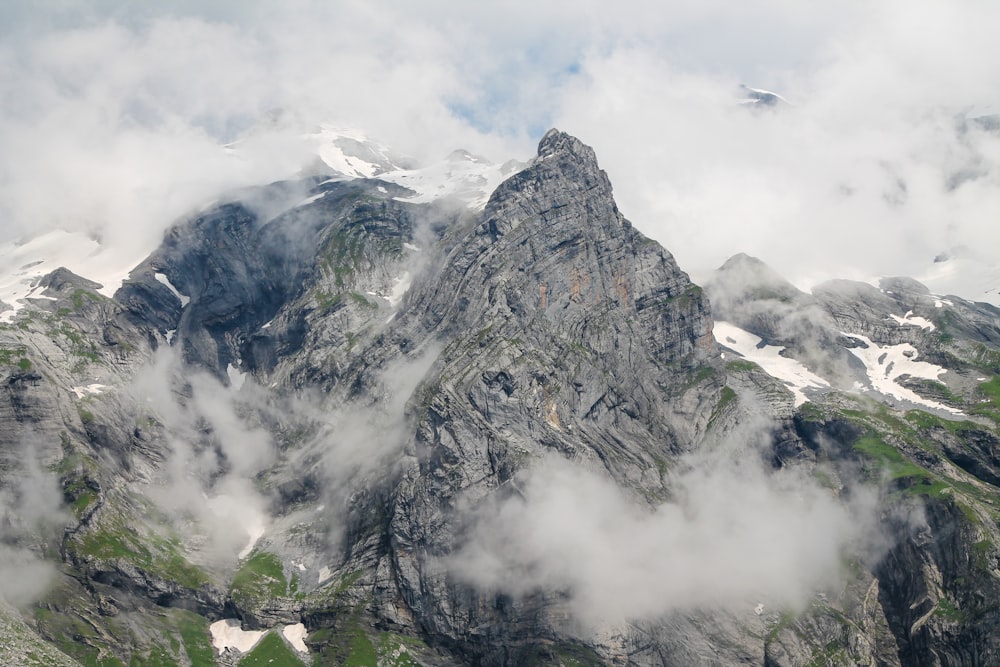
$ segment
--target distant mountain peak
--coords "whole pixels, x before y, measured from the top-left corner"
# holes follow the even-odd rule
[[[750,106],[761,107],[776,107],[789,104],[788,100],[776,93],[767,90],[749,87],[744,84],[740,84],[740,92],[743,97],[740,99],[740,103]]]

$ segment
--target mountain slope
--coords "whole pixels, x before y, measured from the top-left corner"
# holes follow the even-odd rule
[[[329,664],[765,664],[974,665],[996,660],[998,574],[1000,313],[986,305],[934,296],[913,280],[892,279],[877,287],[843,281],[802,293],[752,257],[732,258],[701,291],[662,247],[639,234],[617,209],[609,182],[590,147],[554,129],[542,137],[536,158],[495,188],[481,211],[451,199],[428,201],[386,178],[313,176],[251,189],[177,225],[110,299],[87,279],[59,269],[39,282],[39,295],[0,326],[3,448],[4,545],[25,615],[6,625],[17,640],[3,649],[8,664],[30,664],[29,653],[46,641],[83,665],[241,664],[242,659]],[[397,165],[384,150],[367,163],[387,176]]]

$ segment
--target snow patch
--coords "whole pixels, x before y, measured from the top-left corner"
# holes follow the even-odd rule
[[[460,200],[476,210],[482,210],[496,187],[510,175],[501,166],[483,162],[445,160],[436,164],[418,169],[391,171],[380,175],[381,179],[389,181],[413,190],[416,194],[409,197],[395,197],[402,200],[420,203],[426,203],[442,198],[452,198]]]
[[[293,208],[296,208],[308,205],[326,196],[329,191],[324,191],[309,197],[303,200],[296,204]]]
[[[935,325],[930,321],[922,317],[913,315],[913,311],[911,310],[901,317],[896,315],[892,315],[888,316],[895,321],[901,326],[918,326],[929,331],[933,331],[935,329]]]
[[[176,333],[176,329],[171,329],[173,330],[169,330],[165,333],[165,337],[168,344],[172,344],[174,337]]]
[[[71,389],[76,395],[78,399],[82,399],[85,395],[92,394],[100,394],[103,390],[107,388],[104,384],[93,383],[88,385],[72,387]]]
[[[759,616],[763,614],[765,610],[765,605],[762,603],[758,603],[754,608],[754,613]]]
[[[720,343],[747,359],[759,365],[768,374],[784,383],[793,393],[795,406],[801,405],[809,400],[803,391],[807,389],[815,389],[830,388],[829,382],[808,370],[801,362],[781,355],[785,348],[771,345],[761,345],[763,339],[753,334],[724,321],[716,321],[712,332]]]
[[[319,576],[318,583],[321,584],[328,580],[332,577],[332,571],[326,566],[322,566],[319,572]]]
[[[24,307],[23,298],[49,298],[36,293],[42,289],[39,285],[39,279],[60,267],[64,267],[76,274],[101,284],[97,291],[107,297],[112,297],[132,268],[155,248],[134,249],[108,248],[84,233],[55,230],[30,239],[0,244],[0,300],[10,307],[0,314],[0,322],[10,323],[20,309]],[[135,250],[136,256],[130,255]]]
[[[165,274],[156,272],[158,273],[154,273],[154,279],[165,286],[177,297],[181,304],[182,308],[186,306],[190,301],[190,298],[180,293],[174,285],[169,280]]]
[[[231,387],[236,390],[241,389],[246,379],[246,373],[241,371],[231,363],[227,365],[227,374],[229,378]]]
[[[304,643],[307,633],[304,624],[298,623],[299,624],[287,625],[282,629],[282,633],[285,638],[293,647],[297,651],[304,654],[308,654],[308,649]]]
[[[247,631],[242,629],[240,621],[236,619],[224,619],[211,624],[209,628],[212,638],[212,645],[221,653],[231,648],[243,653],[249,653],[266,633],[266,631]]]
[[[907,375],[913,377],[938,381],[941,375],[948,371],[944,368],[927,362],[916,361],[919,352],[909,343],[895,345],[879,346],[864,336],[842,332],[843,335],[861,342],[863,346],[849,348],[850,352],[864,363],[869,381],[873,389],[887,396],[955,414],[963,414],[959,410],[924,398],[897,383],[897,379]]]
[[[406,242],[405,241],[403,245],[405,249],[406,249],[417,252],[420,252],[421,250],[419,247],[413,244]]]
[[[357,130],[323,124],[316,133],[309,135],[308,139],[315,142],[320,159],[331,168],[349,179],[374,177],[403,186],[416,193],[410,196],[396,198],[419,203],[426,203],[444,197],[457,199],[478,210],[484,208],[489,197],[499,184],[523,165],[509,162],[499,166],[460,151],[434,164],[414,168],[408,158],[393,154],[390,149],[368,138]],[[385,186],[376,186],[379,192],[389,194]]]

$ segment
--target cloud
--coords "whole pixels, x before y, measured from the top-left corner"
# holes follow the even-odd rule
[[[12,451],[5,453],[11,464],[0,481],[0,598],[18,606],[37,599],[43,594],[57,574],[54,564],[44,559],[44,552],[58,544],[62,529],[69,521],[56,475],[43,467],[36,444],[30,434],[21,441],[6,444]]]
[[[717,451],[693,455],[681,460],[668,485],[675,499],[653,506],[637,500],[607,477],[560,458],[548,457],[517,476],[510,491],[466,512],[469,532],[462,546],[446,563],[456,577],[483,590],[519,596],[553,588],[566,594],[574,619],[591,629],[631,621],[655,619],[671,612],[714,609],[750,610],[759,602],[779,608],[802,608],[817,592],[831,590],[841,582],[843,563],[848,554],[866,553],[880,546],[875,533],[874,495],[858,491],[851,500],[837,498],[801,469],[766,470],[761,463],[765,434],[743,429],[732,442]]]
[[[998,137],[954,130],[956,114],[998,108],[993,83],[1000,74],[995,39],[1000,9],[986,0],[869,3],[847,2],[825,10],[786,0],[657,4],[636,0],[612,11],[601,2],[515,2],[481,8],[450,2],[230,2],[129,5],[95,1],[83,3],[46,2],[0,9],[0,144],[0,237],[5,239],[51,227],[83,229],[142,258],[169,223],[230,188],[288,177],[306,162],[312,149],[300,136],[322,120],[357,126],[402,152],[426,159],[460,146],[499,160],[527,157],[544,127],[555,124],[594,145],[617,190],[620,206],[639,228],[665,244],[696,277],[740,250],[759,256],[803,286],[832,275],[919,273],[934,255],[959,245],[978,250],[982,259],[996,262],[997,230],[988,212],[997,209]],[[778,114],[754,114],[732,103],[739,82],[776,89],[795,104]],[[277,108],[296,122],[277,126],[263,120]],[[952,190],[945,186],[955,174],[974,175]],[[249,135],[234,153],[224,144]]]
[[[814,48],[809,66],[796,68],[794,58],[765,78],[793,103],[771,113],[751,113],[732,102],[738,81],[735,71],[708,73],[682,67],[677,59],[647,46],[625,47],[588,59],[561,97],[555,123],[593,143],[616,188],[620,206],[638,228],[665,244],[699,278],[738,251],[757,255],[807,289],[823,278],[922,273],[936,254],[956,246],[996,248],[1000,237],[988,214],[1000,205],[997,164],[1000,138],[979,131],[959,132],[957,117],[997,110],[997,96],[987,82],[999,76],[997,49],[987,27],[1000,25],[997,9],[981,3],[933,3],[912,12],[894,2],[860,12],[854,25],[840,25]],[[954,190],[948,187],[955,173],[977,174]],[[998,256],[989,250],[980,258],[995,262]]]
[[[154,469],[150,468],[142,488],[174,522],[173,529],[190,532],[184,537],[196,537],[201,554],[200,559],[210,566],[225,569],[234,565],[237,556],[260,537],[267,523],[268,494],[254,483],[260,473],[276,463],[278,454],[271,435],[250,417],[262,406],[251,392],[242,393],[223,386],[213,377],[182,365],[175,348],[161,348],[148,366],[141,368],[126,391],[137,403],[136,414],[147,414],[156,419],[155,433],[165,460]]]
[[[146,471],[141,489],[172,519],[172,528],[184,534],[188,543],[197,544],[196,561],[225,572],[248,554],[259,538],[272,539],[271,547],[282,548],[282,531],[299,529],[303,520],[312,526],[312,545],[336,561],[344,552],[335,550],[355,519],[351,514],[357,503],[393,477],[407,441],[407,403],[441,350],[431,345],[370,371],[364,378],[365,400],[345,401],[340,393],[322,394],[307,387],[298,392],[274,393],[248,377],[239,389],[223,386],[216,378],[182,363],[176,348],[161,348],[149,365],[140,369],[127,391],[137,403],[136,413],[156,417],[156,439],[165,459],[151,468],[138,461],[137,468]],[[304,500],[313,502],[308,513],[283,521]],[[311,492],[297,496],[306,487]]]

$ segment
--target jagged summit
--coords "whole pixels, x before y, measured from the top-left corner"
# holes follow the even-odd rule
[[[575,137],[553,127],[545,133],[538,145],[537,154],[537,160],[544,160],[558,153],[567,153],[578,159],[596,164],[597,160],[596,154],[592,148]]]

